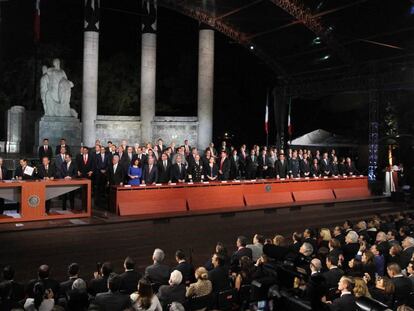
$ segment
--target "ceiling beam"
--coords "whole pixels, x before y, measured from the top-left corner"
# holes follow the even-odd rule
[[[259,3],[263,1],[264,0],[255,0],[257,1],[252,1],[252,2],[240,7],[223,14],[220,16],[216,17],[216,20],[219,20],[228,17],[241,11]]]

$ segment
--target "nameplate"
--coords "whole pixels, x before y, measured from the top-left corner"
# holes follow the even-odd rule
[[[364,175],[359,175],[359,177],[364,177]]]
[[[138,186],[143,187],[147,186],[145,185],[147,184],[141,184]]]
[[[286,179],[284,178],[280,178],[281,181],[284,181]]]
[[[176,183],[170,183],[170,185],[176,185]]]
[[[329,176],[324,176],[325,179],[329,178],[327,177]]]
[[[203,182],[203,184],[210,184],[208,183],[210,182],[207,181]]]
[[[240,180],[235,180],[232,182],[239,183],[240,183]]]
[[[227,183],[227,181],[221,181],[221,183]]]
[[[300,180],[300,177],[296,177],[295,180]]]
[[[313,177],[316,179],[319,179],[319,177],[317,176]]]
[[[352,175],[353,178],[358,177],[356,175]]]
[[[124,185],[125,188],[131,188],[131,185]]]
[[[305,179],[309,179],[309,177],[305,177]]]
[[[344,175],[343,178],[348,178],[348,176],[346,175]]]
[[[256,182],[256,179],[251,179],[253,180],[249,180],[252,182]]]
[[[191,182],[186,183],[189,185],[193,185],[195,183]]]
[[[339,176],[332,176],[335,178],[339,178]]]
[[[155,186],[162,186],[162,184],[160,183],[156,183]]]

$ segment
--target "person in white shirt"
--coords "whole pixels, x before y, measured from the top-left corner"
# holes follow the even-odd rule
[[[24,309],[27,311],[49,311],[53,310],[55,302],[53,298],[54,294],[51,289],[45,289],[42,283],[40,282],[39,282],[34,285],[33,291],[34,293],[34,298],[27,298],[24,305]]]

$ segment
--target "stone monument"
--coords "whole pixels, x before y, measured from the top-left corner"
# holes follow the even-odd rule
[[[13,106],[6,112],[7,128],[7,136],[5,152],[10,153],[18,153],[22,152],[22,140],[23,135],[22,131],[23,127],[24,119],[25,108],[22,106]]]
[[[36,122],[35,131],[36,136],[35,140],[38,145],[41,145],[44,138],[48,138],[52,146],[56,146],[61,138],[65,138],[68,144],[72,146],[80,146],[81,142],[81,125],[76,111],[70,107],[71,88],[75,85],[69,81],[64,70],[60,68],[60,59],[53,59],[53,67],[48,68],[47,66],[42,66],[42,76],[40,80],[40,94],[44,110],[44,115]]]

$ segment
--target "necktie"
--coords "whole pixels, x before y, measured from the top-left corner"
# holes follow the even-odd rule
[[[113,166],[114,174],[115,174],[117,167],[117,165],[115,165]]]
[[[63,154],[61,155],[62,161],[64,161],[64,155]]]
[[[4,179],[3,178],[2,173],[2,168],[0,165],[0,180]]]
[[[224,161],[224,157],[221,161],[220,166],[220,170],[222,170],[223,165]]]
[[[166,161],[164,161],[164,169],[166,169],[167,165]]]
[[[67,163],[67,171],[69,171],[70,163]]]
[[[87,161],[87,157],[85,153],[84,158],[84,163],[86,166]]]
[[[179,166],[179,172],[181,175],[181,164],[177,165]]]
[[[48,148],[47,144],[45,147],[45,152],[47,152]]]
[[[104,154],[102,154],[101,157],[102,158],[102,162],[104,162]]]

